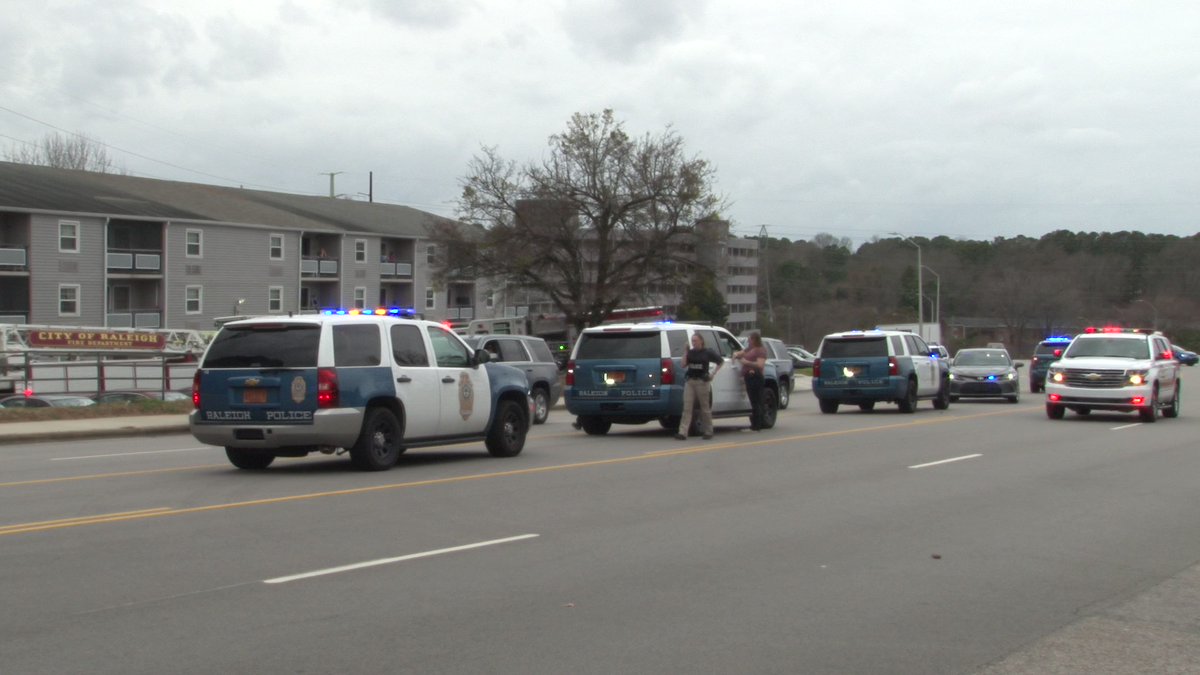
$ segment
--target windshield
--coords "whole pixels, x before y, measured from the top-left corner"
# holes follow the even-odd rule
[[[953,363],[956,366],[1007,366],[1011,364],[1011,360],[1006,352],[995,350],[965,350],[959,352],[955,357]]]
[[[1103,357],[1137,359],[1146,359],[1150,357],[1147,341],[1143,338],[1127,338],[1105,337],[1097,338],[1077,339],[1072,343],[1065,356],[1073,358],[1086,357]]]

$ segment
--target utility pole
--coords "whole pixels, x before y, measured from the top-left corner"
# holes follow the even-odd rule
[[[335,189],[335,176],[343,173],[345,173],[341,171],[334,172],[323,172],[318,175],[325,175],[329,176],[329,197],[334,198],[336,194]]]
[[[767,311],[768,320],[773,324],[774,322],[774,317],[770,291],[768,258],[767,253],[768,240],[767,225],[763,224],[760,228],[760,248],[759,265],[761,272],[761,276],[766,289]]]

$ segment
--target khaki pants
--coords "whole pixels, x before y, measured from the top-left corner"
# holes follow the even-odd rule
[[[695,378],[686,378],[683,396],[683,410],[678,434],[687,436],[691,425],[693,407],[698,404],[700,409],[699,418],[699,423],[703,434],[709,435],[713,433],[710,396],[711,388],[710,382]]]

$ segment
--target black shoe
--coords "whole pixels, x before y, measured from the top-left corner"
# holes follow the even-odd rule
[[[686,440],[686,436],[685,435],[676,433],[674,437],[677,440]]]

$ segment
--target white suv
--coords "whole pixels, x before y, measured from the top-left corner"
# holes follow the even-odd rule
[[[1160,333],[1141,330],[1108,327],[1088,330],[1074,338],[1059,360],[1049,367],[1045,383],[1047,417],[1061,420],[1067,408],[1083,416],[1094,410],[1137,411],[1144,422],[1155,422],[1160,411],[1164,417],[1173,418],[1179,416],[1181,385],[1179,376],[1180,364],[1175,358],[1169,340]]]

